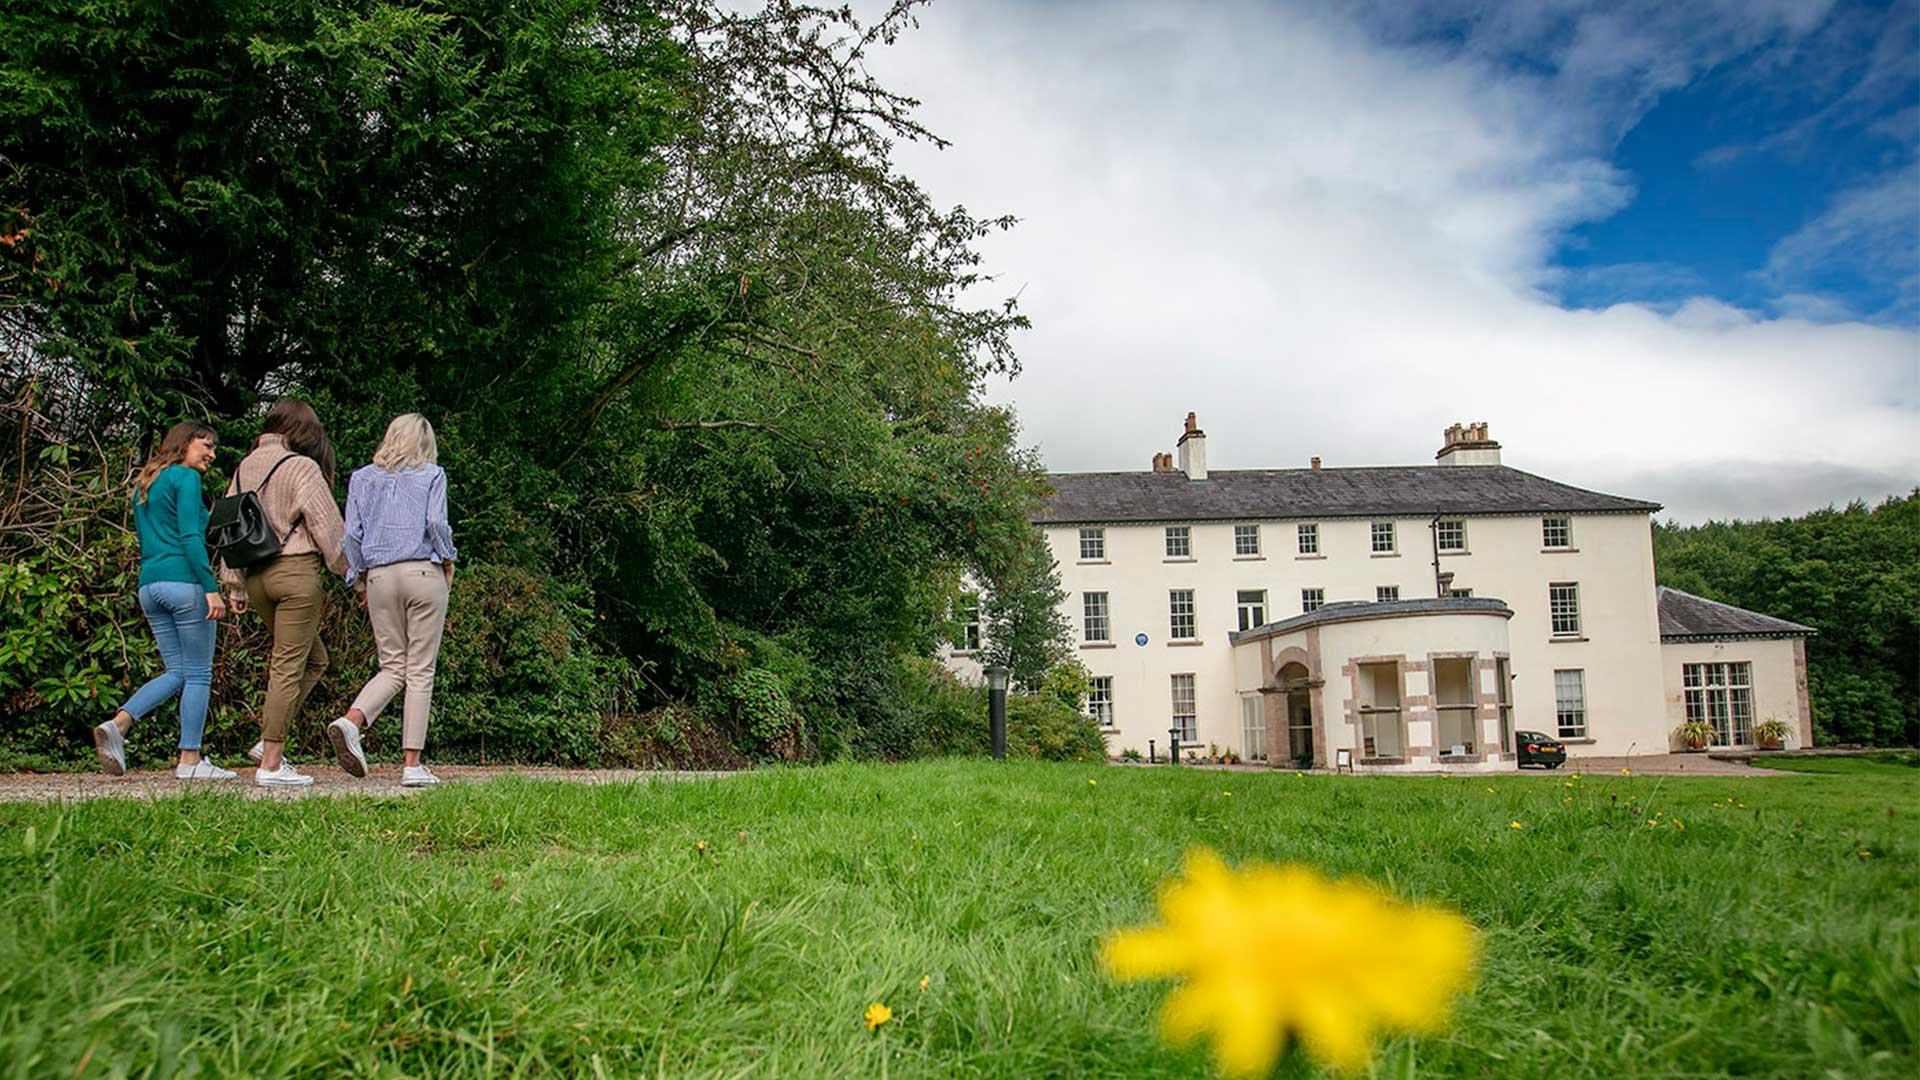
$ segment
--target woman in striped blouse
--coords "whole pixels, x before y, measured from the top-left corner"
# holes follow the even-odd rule
[[[437,442],[431,424],[420,414],[405,414],[392,421],[372,462],[351,476],[345,519],[346,580],[358,590],[369,615],[378,653],[379,671],[367,682],[346,714],[329,725],[329,737],[341,766],[354,776],[366,776],[367,767],[360,736],[397,694],[404,692],[402,744],[404,755],[402,786],[430,786],[440,781],[421,763],[435,674],[456,555],[448,519],[446,474],[437,464]]]

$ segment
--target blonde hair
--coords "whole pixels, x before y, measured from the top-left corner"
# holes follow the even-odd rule
[[[382,442],[373,459],[373,464],[388,472],[401,471],[437,462],[437,442],[433,428],[423,415],[416,413],[408,413],[395,418],[389,425]]]

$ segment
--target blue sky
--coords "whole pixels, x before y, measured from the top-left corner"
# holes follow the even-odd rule
[[[1828,319],[1860,318],[1914,325],[1920,312],[1920,174],[1913,169],[1920,119],[1920,3],[1840,4],[1803,33],[1780,32],[1772,40],[1697,74],[1688,84],[1664,92],[1612,146],[1611,161],[1631,179],[1632,197],[1619,211],[1570,229],[1554,261],[1571,272],[1556,292],[1570,306],[1603,306],[1625,300],[1675,304],[1704,293],[1745,308],[1791,310],[1797,305]],[[1897,243],[1850,233],[1846,242],[1820,245],[1819,258],[1785,264],[1771,260],[1790,237],[1808,238],[1838,211],[1858,204],[1864,194],[1884,198],[1890,217],[1872,219],[1875,228],[1892,228]]]
[[[985,244],[986,300],[1016,294],[1035,326],[1018,341],[1022,374],[988,393],[1018,411],[1025,437],[1053,470],[1146,468],[1154,452],[1170,450],[1188,410],[1199,414],[1216,468],[1430,462],[1448,423],[1486,420],[1512,465],[1590,488],[1661,501],[1675,520],[1773,516],[1909,491],[1920,478],[1920,3],[1875,5],[1801,0],[1218,0],[1210,3],[941,0],[923,13],[920,27],[868,62],[881,80],[922,100],[920,117],[951,146],[902,145],[900,163],[939,200],[1020,221]]]

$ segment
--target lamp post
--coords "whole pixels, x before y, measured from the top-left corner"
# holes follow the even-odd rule
[[[1170,765],[1179,765],[1179,758],[1181,746],[1180,738],[1182,729],[1177,726],[1169,728]]]
[[[990,726],[991,752],[994,759],[1003,761],[1006,756],[1006,692],[1008,684],[1009,669],[1005,665],[991,664],[984,669],[990,693]]]

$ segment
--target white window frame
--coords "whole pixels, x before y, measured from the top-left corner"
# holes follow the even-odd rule
[[[1302,588],[1301,593],[1302,614],[1316,610],[1325,605],[1325,588]]]
[[[1180,728],[1180,742],[1188,744],[1197,744],[1197,681],[1194,673],[1175,673],[1170,676],[1171,726]]]
[[[1189,641],[1197,639],[1197,623],[1195,597],[1195,589],[1174,589],[1169,591],[1169,638],[1175,641]]]
[[[1551,634],[1555,637],[1578,637],[1581,633],[1581,617],[1578,582],[1554,582],[1549,584],[1549,609]]]
[[[1116,726],[1113,690],[1113,676],[1090,676],[1087,700],[1087,714],[1100,728],[1109,729]]]
[[[1571,516],[1546,516],[1541,519],[1542,527],[1542,548],[1549,550],[1564,550],[1572,547],[1571,532]],[[1558,535],[1557,543],[1555,539],[1556,531]]]
[[[1106,560],[1105,543],[1105,528],[1080,528],[1079,533],[1079,560],[1083,562],[1102,561]]]
[[[1244,631],[1266,624],[1267,590],[1236,590],[1236,610],[1239,630]]]
[[[961,623],[959,638],[954,644],[954,655],[965,655],[978,652],[982,646],[981,597],[974,593],[963,593],[958,599],[956,616]]]
[[[1165,557],[1171,559],[1187,559],[1193,557],[1191,526],[1166,526],[1164,536]]]
[[[1111,617],[1110,594],[1105,591],[1083,592],[1083,642],[1107,642],[1111,640]]]
[[[1260,525],[1235,524],[1234,529],[1234,553],[1236,557],[1256,557],[1262,554]]]
[[[1376,586],[1376,602],[1391,602],[1400,600],[1400,587],[1396,584],[1386,586]]]
[[[1403,758],[1407,755],[1406,734],[1402,720],[1406,702],[1399,665],[1391,662],[1368,661],[1360,664],[1361,697],[1358,706],[1361,723],[1362,758]],[[1375,676],[1383,667],[1393,671],[1390,684],[1395,699],[1390,705],[1379,702],[1380,681]],[[1390,748],[1382,744],[1393,743]],[[1390,732],[1391,738],[1383,738]]]
[[[1687,722],[1705,721],[1713,728],[1712,744],[1722,746],[1753,745],[1752,665],[1750,661],[1717,661],[1683,664],[1683,693]]]
[[[1256,694],[1242,696],[1242,708],[1243,759],[1248,763],[1266,760],[1266,727],[1261,696]]]
[[[1436,525],[1436,548],[1441,553],[1454,552],[1464,552],[1468,549],[1465,519],[1441,519]]]
[[[1584,669],[1554,669],[1556,732],[1561,739],[1586,738],[1588,733],[1588,715],[1584,682]]]
[[[1397,552],[1397,530],[1393,521],[1375,521],[1370,524],[1371,550],[1373,554],[1389,554]],[[1381,546],[1384,537],[1385,546]]]
[[[1301,555],[1312,556],[1319,554],[1319,536],[1317,523],[1300,523],[1297,527],[1297,553]]]

